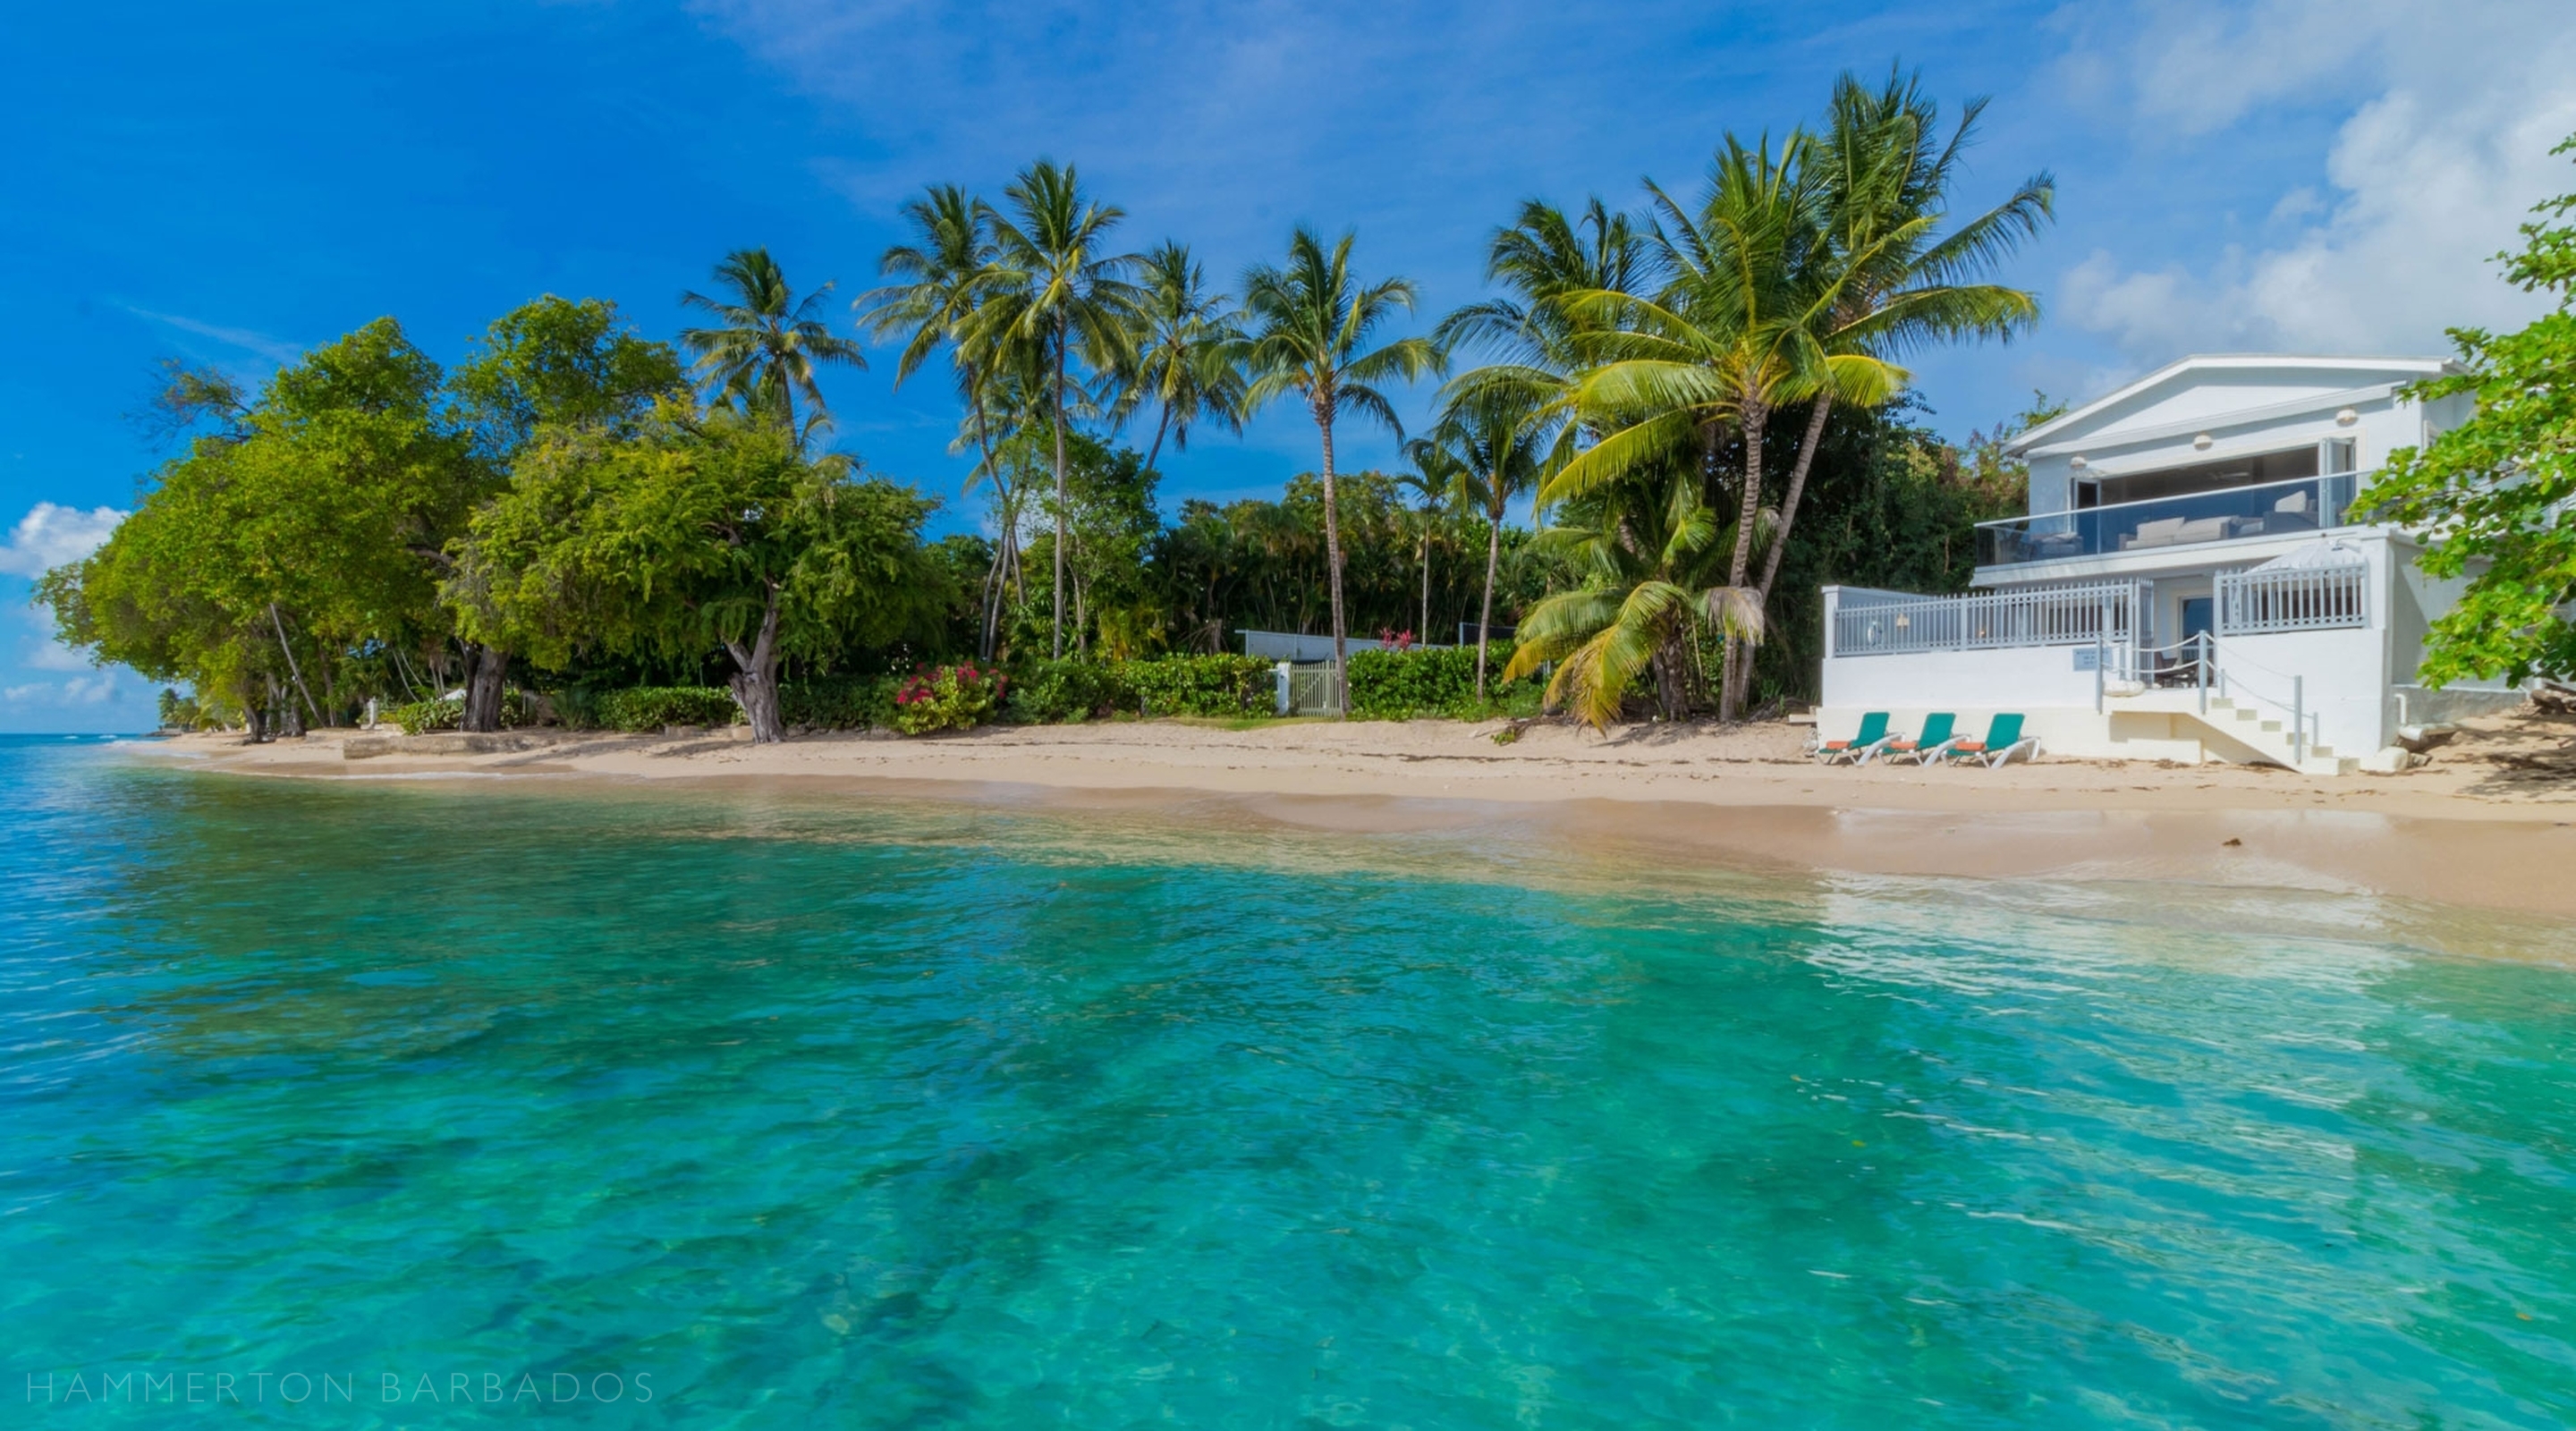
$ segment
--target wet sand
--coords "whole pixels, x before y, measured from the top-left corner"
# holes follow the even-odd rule
[[[2051,759],[2001,768],[1818,767],[1799,757],[1800,726],[1634,727],[1603,737],[1562,725],[1530,725],[1507,745],[1492,739],[1502,725],[1437,721],[1283,724],[1240,730],[1175,720],[987,730],[925,739],[822,734],[762,748],[724,732],[658,737],[543,735],[526,750],[469,755],[346,757],[351,731],[247,747],[231,736],[193,736],[146,746],[151,756],[227,773],[370,780],[481,776],[534,784],[552,780],[662,782],[1028,805],[1061,811],[1129,811],[1326,830],[1468,829],[1499,822],[1597,847],[1633,845],[1663,859],[1722,866],[1964,878],[2047,877],[2349,892],[2576,918],[2576,721],[2528,712],[2475,721],[2428,766],[2391,776],[2308,777],[2266,767],[2164,765]]]

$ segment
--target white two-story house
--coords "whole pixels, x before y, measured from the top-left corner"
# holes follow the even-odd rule
[[[2405,384],[2452,369],[2444,360],[2227,355],[2189,357],[2020,435],[2006,449],[2029,465],[2027,514],[1979,527],[1973,593],[1937,596],[1828,587],[1821,732],[1847,737],[1868,711],[1886,711],[1909,734],[1931,712],[1951,712],[1971,735],[1995,712],[2020,712],[2044,751],[2068,756],[2278,763],[2317,773],[2345,773],[2395,740],[2398,730],[2517,700],[2502,690],[2423,690],[2415,677],[2426,630],[2458,593],[2416,569],[2417,540],[2356,510],[2355,498],[2394,449],[2419,445],[2470,415],[2467,397],[2422,404],[2399,394]]]

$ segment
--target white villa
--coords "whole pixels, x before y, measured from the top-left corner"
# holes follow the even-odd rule
[[[1889,712],[1894,731],[1911,734],[1931,712],[1955,713],[1960,734],[1978,735],[1995,712],[2023,713],[2043,752],[2088,757],[2275,763],[2318,774],[2348,773],[2396,741],[2399,730],[2518,700],[2500,688],[2423,690],[2416,677],[2426,627],[2455,601],[2458,587],[2419,572],[2416,539],[2353,510],[2354,498],[2393,449],[2418,445],[2470,415],[2467,397],[2422,404],[2397,395],[2403,384],[2454,368],[2443,360],[2230,355],[2188,357],[2021,435],[2006,450],[2029,463],[2027,515],[1980,526],[1972,594],[1947,597],[1829,586],[1819,735],[1849,739],[1866,712]]]

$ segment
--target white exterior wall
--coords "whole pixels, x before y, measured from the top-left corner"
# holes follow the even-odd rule
[[[2468,398],[2446,399],[2428,408],[2396,398],[2395,387],[2443,370],[2440,360],[2242,358],[2187,359],[2117,395],[2043,426],[2013,446],[2031,465],[2028,507],[2034,515],[2068,509],[2075,478],[2110,478],[2352,439],[2359,473],[2375,472],[2399,448],[2416,446],[2468,416]],[[1888,710],[1899,732],[1912,732],[1928,712],[1949,711],[1971,732],[1997,711],[2020,711],[2048,750],[2063,754],[2187,759],[2251,757],[2225,730],[2171,710],[2124,709],[2115,695],[2097,713],[2093,673],[2076,669],[2076,647],[2042,647],[1827,658],[1818,724],[1828,738],[1847,737],[1865,711]],[[2414,566],[2415,544],[2387,527],[2345,527],[2323,535],[2359,551],[2367,566],[2367,624],[2358,628],[2219,637],[2218,657],[2235,697],[2286,727],[2294,699],[2313,716],[2316,739],[2340,755],[2365,756],[2391,742],[2399,722],[2393,688],[2413,682],[2427,626],[2455,602],[2460,582],[2434,582]],[[2177,639],[2179,598],[2211,593],[2217,573],[2244,570],[2318,542],[2320,534],[2301,532],[1979,569],[1980,588],[2111,580],[2152,583],[2144,644],[2157,647]]]

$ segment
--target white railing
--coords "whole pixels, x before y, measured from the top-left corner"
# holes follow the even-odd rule
[[[2137,630],[2141,583],[2113,581],[1942,597],[1851,588],[1829,592],[1827,657],[1840,657],[2022,647],[2133,644]]]
[[[2217,630],[2222,637],[2361,627],[2368,625],[2366,565],[2356,563],[2336,567],[2265,569],[2220,574],[2215,581]]]

